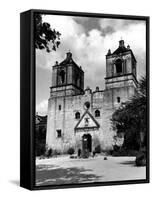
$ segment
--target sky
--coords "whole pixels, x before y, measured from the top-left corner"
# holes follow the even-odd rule
[[[47,114],[47,107],[50,90],[52,74],[52,67],[56,61],[60,62],[64,60],[68,51],[71,51],[73,59],[82,68],[85,73],[85,89],[88,85],[94,91],[97,85],[101,89],[105,89],[105,84],[104,80],[106,73],[106,61],[105,56],[110,48],[112,53],[118,48],[120,39],[123,39],[125,43],[125,46],[129,45],[133,52],[136,58],[137,62],[137,76],[138,80],[146,74],[146,26],[145,21],[139,20],[128,20],[122,19],[78,17],[70,16],[48,15],[43,15],[43,21],[51,24],[51,28],[61,33],[61,43],[57,51],[52,51],[48,53],[44,50],[36,50],[36,112],[41,115]]]

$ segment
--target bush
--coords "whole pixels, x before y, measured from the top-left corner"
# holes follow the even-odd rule
[[[39,144],[37,144],[36,147],[35,152],[36,156],[41,156],[45,154],[45,149],[46,151],[45,146],[45,145],[41,143]]]
[[[136,156],[138,152],[137,150],[127,149],[123,147],[121,147],[121,148],[116,145],[114,145],[113,150],[111,153],[112,156]]]
[[[51,148],[47,150],[46,155],[48,158],[52,156],[53,150]]]
[[[117,145],[113,145],[113,150],[115,151],[119,151],[120,149],[121,148]]]
[[[118,149],[120,150],[114,151],[112,152],[112,156],[128,156],[128,154],[127,150],[123,149]]]
[[[108,149],[104,149],[106,150],[102,150],[101,153],[102,155],[107,156],[112,155],[114,150],[110,149],[112,150]]]
[[[99,145],[98,144],[95,148],[95,153],[101,153],[101,146]]]
[[[75,154],[73,153],[75,152],[73,147],[70,147],[67,152],[69,155]]]
[[[53,155],[56,156],[61,155],[61,152],[59,150],[55,149],[54,148]]]
[[[136,162],[136,166],[145,166],[146,164],[146,158],[145,153],[141,152],[139,152],[136,157],[135,164]]]
[[[108,155],[113,155],[113,152],[115,151],[111,150],[110,150]]]

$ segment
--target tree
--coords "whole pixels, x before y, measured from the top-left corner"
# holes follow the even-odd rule
[[[55,29],[51,29],[50,24],[42,21],[42,15],[40,14],[35,14],[35,48],[38,49],[46,49],[46,50],[48,53],[52,50],[56,51],[60,43],[60,38],[61,34],[57,31]],[[51,50],[49,46],[51,41]]]
[[[44,155],[46,148],[45,149],[46,141],[46,128],[42,127],[38,127],[40,128],[36,128],[35,135],[36,133],[35,138],[35,155],[38,156]]]
[[[124,141],[123,146],[127,149],[140,150],[141,147],[146,147],[146,139],[147,135],[146,124],[147,104],[146,87],[146,77],[142,77],[138,84],[138,93],[129,100],[121,105],[113,114],[111,119],[113,127],[117,132],[117,134],[124,133]]]

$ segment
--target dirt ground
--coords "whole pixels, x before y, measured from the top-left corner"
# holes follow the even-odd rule
[[[47,159],[36,159],[36,185],[53,185],[83,183],[97,182],[116,181],[127,180],[146,179],[146,167],[136,167],[134,161],[136,157],[108,157],[105,161],[103,156],[98,156],[94,158],[82,159],[70,159],[69,156],[64,156],[60,157]]]

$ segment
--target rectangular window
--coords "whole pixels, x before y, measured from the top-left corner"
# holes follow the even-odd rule
[[[117,102],[120,103],[120,97],[117,97]]]
[[[61,110],[61,105],[59,105],[59,110]]]
[[[63,137],[62,136],[61,130],[57,130],[57,137],[59,138]]]

